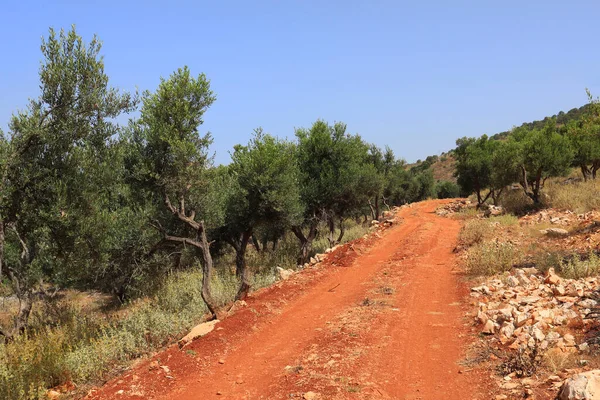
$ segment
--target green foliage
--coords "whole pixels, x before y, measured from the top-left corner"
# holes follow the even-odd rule
[[[253,228],[263,224],[269,226],[282,226],[287,227],[298,223],[304,210],[300,201],[298,182],[298,170],[295,163],[289,162],[295,158],[295,147],[292,143],[280,140],[257,129],[254,136],[246,146],[237,145],[232,155],[232,161],[229,168],[235,181],[236,187],[227,209],[226,225],[238,232]]]
[[[449,181],[441,181],[436,184],[435,189],[436,197],[440,199],[452,198],[456,198],[460,196],[460,187],[456,183]]]
[[[30,101],[28,108],[12,117],[9,137],[1,140],[0,151],[3,157],[0,188],[0,226],[6,237],[0,256],[20,300],[29,304],[33,287],[44,278],[53,279],[60,268],[66,276],[73,254],[86,255],[81,249],[79,230],[86,222],[86,214],[95,213],[92,218],[103,219],[97,200],[98,184],[103,183],[105,177],[98,165],[107,165],[112,159],[112,142],[119,129],[113,120],[124,112],[132,111],[137,99],[129,94],[122,94],[108,85],[108,77],[104,71],[104,62],[100,55],[101,45],[95,36],[89,44],[85,44],[73,27],[69,32],[51,30],[48,38],[43,40],[41,48],[44,57],[39,71],[41,95]],[[24,329],[30,308],[26,307],[18,315],[12,330],[2,332],[9,336]]]
[[[486,134],[477,139],[471,138],[461,138],[456,141],[457,147],[455,151],[457,161],[456,166],[456,172],[457,182],[463,193],[471,193],[475,192],[479,205],[487,200],[487,197],[483,197],[483,191],[491,185],[492,161],[493,148],[496,142],[489,139]]]

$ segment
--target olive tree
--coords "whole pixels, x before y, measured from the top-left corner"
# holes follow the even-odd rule
[[[272,227],[278,229],[297,225],[303,211],[299,196],[298,175],[297,165],[293,162],[295,155],[295,146],[291,143],[266,134],[259,127],[247,145],[235,145],[229,170],[232,178],[230,188],[226,191],[227,196],[224,221],[221,231],[221,237],[232,246],[236,253],[236,273],[241,282],[235,299],[245,299],[251,287],[251,276],[246,264],[246,250],[253,233],[259,228],[268,229]]]
[[[557,132],[555,119],[550,119],[544,128],[530,130],[526,128],[520,128],[513,132],[510,140],[516,140],[515,151],[518,161],[520,176],[519,181],[526,195],[532,199],[535,204],[541,203],[541,192],[548,177],[565,175],[573,161],[573,150],[567,137]]]
[[[200,134],[199,129],[203,122],[203,115],[215,100],[215,96],[205,75],[192,76],[188,67],[177,69],[168,79],[162,79],[155,93],[147,92],[143,93],[140,119],[131,124],[131,131],[127,139],[131,149],[127,162],[130,170],[129,180],[136,191],[142,204],[153,204],[155,212],[142,217],[149,219],[149,224],[160,234],[160,238],[155,245],[153,251],[174,247],[181,248],[188,246],[193,249],[202,266],[203,276],[201,295],[214,317],[219,313],[210,289],[213,264],[205,221],[210,215],[207,197],[209,190],[209,170],[212,160],[208,152],[212,139],[210,134]]]
[[[492,155],[492,141],[485,134],[479,138],[461,138],[456,141],[457,147],[455,150],[456,160],[456,170],[455,174],[459,185],[464,193],[475,193],[479,205],[485,203],[491,194],[491,190],[487,195],[483,195],[484,191],[489,188],[490,184],[492,167],[491,165]]]
[[[54,32],[51,28],[48,38],[42,40],[41,50],[44,57],[39,70],[41,94],[30,101],[28,107],[11,118],[9,135],[0,139],[2,156],[0,188],[0,271],[7,274],[20,305],[12,327],[0,331],[7,339],[25,330],[31,309],[35,287],[44,289],[43,280],[53,280],[53,273],[58,264],[65,264],[76,243],[76,226],[94,195],[90,186],[91,160],[101,158],[109,141],[119,131],[114,119],[124,112],[134,110],[135,98],[110,87],[104,69],[103,59],[100,55],[101,43],[95,36],[87,45],[73,28],[69,31]]]

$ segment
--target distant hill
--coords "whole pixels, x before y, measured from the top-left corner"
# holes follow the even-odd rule
[[[455,166],[455,162],[452,149],[449,152],[439,155],[428,156],[424,161],[418,160],[416,163],[407,165],[408,170],[413,168],[420,170],[428,168],[432,169],[434,177],[437,181],[457,181],[454,176]],[[526,127],[530,129],[541,128],[546,124],[549,119],[555,117],[559,126],[566,124],[570,121],[580,119],[589,107],[590,103],[581,107],[572,109],[567,112],[562,111],[550,117],[543,118],[545,119],[522,123],[521,127]],[[493,134],[491,138],[498,140],[505,139],[510,135],[511,130]]]
[[[550,117],[546,117],[542,120],[538,120],[531,122],[522,123],[521,127],[526,127],[530,129],[542,128],[546,124],[548,120],[555,117],[559,126],[566,124],[570,121],[580,119],[584,113],[589,109],[590,103],[583,106],[578,108],[574,108],[567,112],[561,111],[557,114]],[[491,136],[491,138],[496,139],[503,139],[507,137],[510,133],[510,131],[504,131]]]
[[[433,171],[433,176],[436,181],[456,181],[456,179],[453,175],[455,170],[455,161],[452,150],[450,152],[439,155],[428,156],[425,161],[418,160],[416,163],[411,164],[407,164],[407,169],[412,169],[421,170],[429,168]]]

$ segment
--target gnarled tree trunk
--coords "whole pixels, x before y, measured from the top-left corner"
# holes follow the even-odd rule
[[[312,250],[312,244],[316,236],[318,223],[316,220],[310,223],[308,234],[305,236],[300,226],[293,226],[291,229],[295,236],[299,239],[301,247],[299,256],[297,260],[297,265],[302,265],[308,261]]]
[[[247,246],[252,235],[252,231],[251,229],[244,232],[237,238],[228,240],[228,242],[234,249],[236,253],[236,275],[241,280],[239,288],[235,298],[237,300],[242,300],[246,298],[251,288],[250,279],[250,273],[247,267],[245,257]]]

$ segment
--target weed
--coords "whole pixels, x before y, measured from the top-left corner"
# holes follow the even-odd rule
[[[532,201],[528,196],[524,194],[523,190],[519,189],[504,190],[499,199],[499,203],[504,209],[507,213],[518,215],[522,215],[534,208],[534,205]]]

